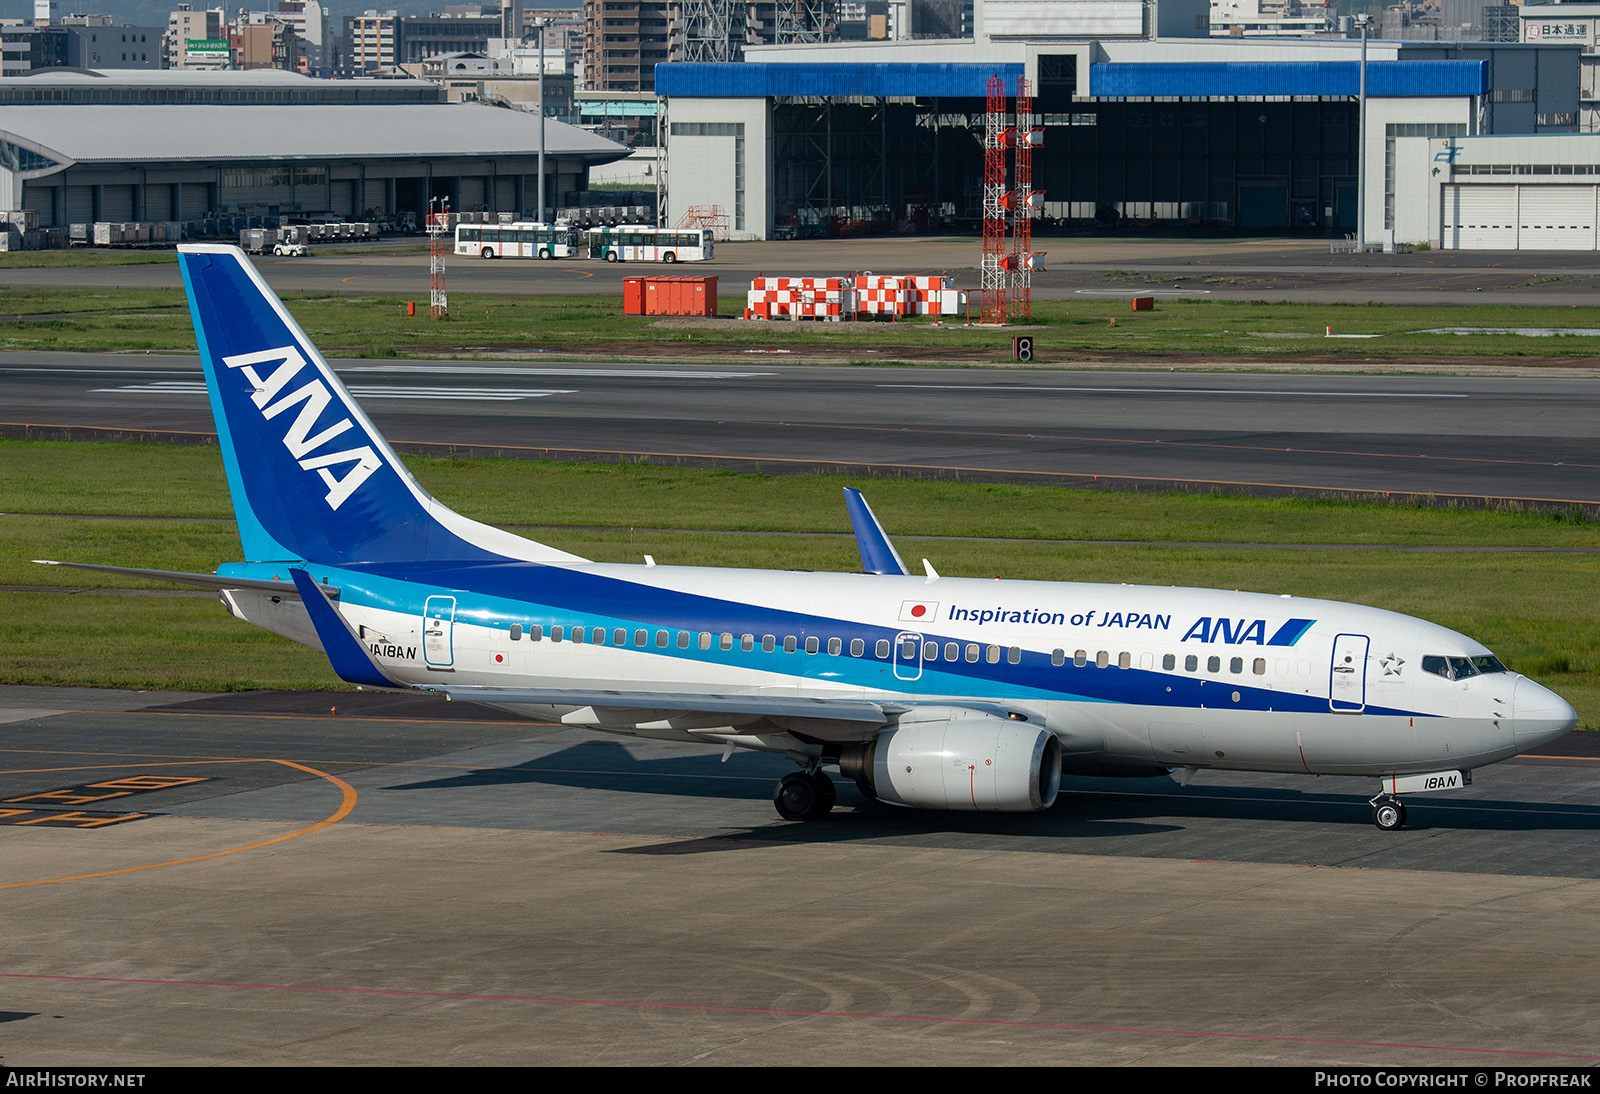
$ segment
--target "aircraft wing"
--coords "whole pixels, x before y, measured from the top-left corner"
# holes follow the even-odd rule
[[[617,710],[748,715],[883,724],[893,714],[909,709],[907,704],[755,694],[706,694],[588,689],[528,688],[464,685],[429,688],[450,700],[498,704],[570,706]]]
[[[193,573],[44,560],[32,560],[38,564],[66,567],[216,589],[254,589],[283,596],[298,597],[300,592],[294,582],[224,576],[216,574]],[[340,594],[338,587],[318,584],[318,588],[328,597],[337,598]]]

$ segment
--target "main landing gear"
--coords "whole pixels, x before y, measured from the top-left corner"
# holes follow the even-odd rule
[[[821,819],[832,809],[836,800],[836,790],[833,781],[819,769],[790,773],[778,782],[773,801],[778,812],[785,820],[812,821]]]
[[[1407,814],[1405,805],[1391,795],[1382,795],[1371,800],[1373,811],[1373,822],[1381,831],[1395,831],[1405,826]]]

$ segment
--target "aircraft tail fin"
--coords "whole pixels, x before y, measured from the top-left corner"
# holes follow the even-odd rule
[[[246,561],[304,560],[325,563],[516,560],[555,563],[584,561],[575,556],[465,518],[443,506],[418,484],[239,247],[199,243],[179,247],[179,258]]]

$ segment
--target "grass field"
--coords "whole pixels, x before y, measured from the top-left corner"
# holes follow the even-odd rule
[[[1010,342],[991,331],[921,320],[892,323],[776,323],[731,321],[744,305],[736,286],[721,295],[722,321],[657,320],[622,316],[619,296],[499,296],[452,293],[450,319],[440,322],[404,315],[405,298],[290,294],[285,299],[300,324],[329,357],[473,357],[484,354],[648,342],[638,353],[710,353],[782,345],[828,347],[855,364],[894,364],[897,351],[926,351],[938,361],[1008,358]],[[1421,333],[1442,328],[1524,328],[1600,329],[1600,308],[1504,306],[1379,306],[1210,301],[1162,301],[1155,311],[1130,313],[1124,299],[1095,297],[1077,301],[1034,301],[1036,360],[1043,365],[1074,354],[1171,355],[1187,368],[1206,368],[1206,359],[1289,359],[1309,353],[1347,358],[1355,371],[1363,358],[1504,357],[1552,365],[1579,358],[1600,357],[1600,337],[1579,334],[1545,337]],[[181,291],[13,288],[7,290],[0,323],[0,349],[194,353],[193,336]],[[1375,334],[1379,338],[1323,338],[1328,325],[1343,334]]]
[[[943,575],[1211,586],[1347,600],[1418,615],[1471,635],[1573,702],[1586,726],[1600,726],[1600,553],[1502,553],[1492,548],[1600,549],[1600,526],[1576,514],[1540,515],[1314,501],[1161,494],[1126,495],[1052,488],[873,480],[860,484],[913,568],[926,555]],[[106,595],[96,591],[142,584],[104,575],[31,565],[33,557],[205,572],[240,555],[215,449],[0,440],[0,682],[158,688],[338,687],[322,656],[231,619],[212,596],[179,594],[149,583],[142,595]],[[527,528],[533,537],[598,561],[637,562],[648,552],[660,563],[844,570],[859,566],[837,478],[746,475],[714,471],[415,457],[407,460],[427,487],[453,507],[480,520]]]

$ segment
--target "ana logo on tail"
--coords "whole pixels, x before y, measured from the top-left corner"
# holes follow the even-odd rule
[[[302,469],[316,470],[328,488],[325,500],[334,511],[383,464],[372,448],[366,446],[318,455],[309,454],[353,427],[353,421],[347,416],[312,436],[319,417],[333,401],[332,393],[320,378],[314,378],[295,390],[279,397],[290,382],[309,364],[297,348],[290,346],[225,357],[223,362],[231,369],[237,369],[253,388],[251,399],[265,420],[272,420],[296,404],[302,404],[282,441]],[[258,374],[255,366],[270,363],[278,365],[264,378]],[[336,478],[330,468],[348,464],[353,465],[341,478]]]

